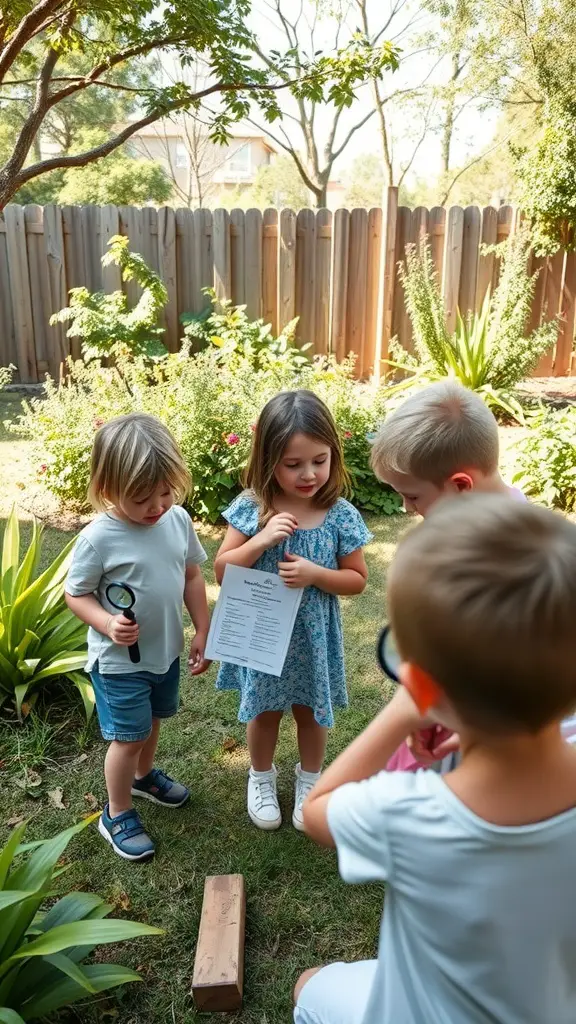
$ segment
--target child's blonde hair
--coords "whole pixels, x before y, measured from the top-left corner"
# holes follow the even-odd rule
[[[297,433],[305,434],[327,445],[331,451],[330,475],[328,480],[319,491],[314,500],[319,507],[328,508],[335,503],[349,484],[349,478],[345,468],[341,441],[331,413],[321,399],[308,389],[281,392],[268,401],[261,413],[255,428],[253,445],[249,463],[245,476],[246,486],[254,495],[259,505],[260,521],[265,522],[275,510],[274,500],[280,490],[275,475],[275,470],[291,437]]]
[[[375,474],[381,479],[390,471],[405,474],[440,486],[455,473],[469,469],[477,469],[487,475],[493,474],[498,469],[499,443],[497,424],[493,415],[478,395],[453,381],[445,380],[434,384],[408,398],[381,425],[372,447],[371,464]]]
[[[537,732],[576,708],[576,525],[557,514],[537,506],[510,501],[507,496],[472,493],[437,503],[429,516],[401,542],[390,572],[388,591],[392,627],[401,657],[427,671],[438,683],[461,718],[468,726],[496,733]]]
[[[178,447],[169,430],[154,416],[141,413],[132,413],[112,419],[99,429],[95,437],[91,462],[91,476],[88,494],[89,499],[95,509],[102,511],[112,506],[125,497],[130,499],[148,496],[163,481],[172,489],[177,501],[182,501],[189,492],[192,485],[191,477]]]

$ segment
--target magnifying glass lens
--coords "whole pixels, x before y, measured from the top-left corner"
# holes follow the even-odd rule
[[[382,633],[380,639],[378,652],[380,665],[383,670],[392,680],[399,681],[399,670],[401,663],[401,658],[397,649],[392,631],[388,626]]]
[[[134,603],[132,595],[130,593],[126,588],[119,584],[111,584],[107,589],[107,595],[108,599],[113,606],[123,609],[130,609]]]

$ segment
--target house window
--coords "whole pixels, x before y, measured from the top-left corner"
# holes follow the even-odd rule
[[[236,150],[232,155],[227,162],[228,172],[232,175],[240,177],[245,177],[250,175],[252,170],[251,163],[251,145],[247,143]]]
[[[184,144],[179,141],[176,145],[176,168],[187,168],[189,163],[187,150]]]

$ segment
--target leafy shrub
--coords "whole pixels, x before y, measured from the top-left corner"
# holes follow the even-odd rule
[[[143,361],[119,356],[114,367],[104,368],[98,363],[69,363],[69,377],[60,383],[48,380],[45,399],[30,400],[16,429],[32,440],[44,485],[63,502],[81,509],[86,507],[90,454],[95,430],[113,416],[137,410],[154,414],[168,425],[180,445],[196,485],[188,506],[195,516],[214,523],[241,487],[241,477],[251,449],[253,426],[265,402],[282,389],[305,387],[315,391],[331,408],[341,432],[354,490],[353,498],[362,508],[389,513],[399,506],[396,497],[375,479],[369,467],[369,445],[367,438],[384,415],[381,392],[355,382],[350,361],[340,365],[322,359],[296,368],[282,359],[267,361],[267,368],[255,371],[250,358],[236,356],[222,365],[220,352],[215,346],[190,358],[185,349],[150,367]]]
[[[529,417],[530,430],[515,445],[518,470],[514,480],[527,494],[540,499],[549,506],[568,512],[576,511],[576,407],[572,406],[562,409],[553,409],[543,406]]]
[[[402,389],[425,384],[447,376],[456,378],[465,386],[479,393],[487,404],[521,420],[522,411],[514,391],[517,384],[532,372],[543,352],[553,344],[557,335],[557,322],[551,321],[526,336],[525,327],[529,317],[537,275],[529,277],[526,272],[527,257],[530,243],[527,231],[521,230],[502,248],[500,280],[492,296],[487,295],[481,313],[469,313],[465,320],[458,312],[457,329],[452,336],[447,329],[442,297],[427,241],[423,240],[418,250],[414,245],[407,247],[406,266],[400,265],[408,312],[412,323],[417,360],[406,358],[398,346],[393,350],[397,363],[413,374],[399,385]]]
[[[265,370],[281,366],[291,367],[296,371],[308,363],[309,359],[303,353],[311,348],[310,343],[298,348],[294,341],[298,318],[294,319],[287,324],[277,338],[272,337],[271,326],[260,319],[252,321],[247,317],[245,305],[233,306],[229,300],[219,301],[213,289],[208,288],[203,291],[211,299],[212,307],[198,315],[185,314],[181,318],[184,328],[185,337],[196,352],[212,345],[218,349],[219,363],[248,361],[254,370]]]
[[[158,318],[168,300],[166,288],[159,276],[150,268],[139,254],[130,252],[128,248],[129,240],[122,236],[115,236],[110,240],[108,252],[101,258],[103,267],[114,264],[120,268],[124,282],[134,280],[142,290],[142,294],[135,307],[129,309],[127,297],[120,290],[110,294],[102,292],[91,293],[84,287],[73,288],[70,292],[70,305],[52,316],[50,324],[71,323],[66,336],[80,338],[83,358],[87,361],[110,355],[116,356],[126,351],[151,358],[160,358],[166,355],[166,350],[160,339],[165,331],[157,326]]]
[[[18,519],[14,508],[4,531],[0,584],[0,706],[10,701],[14,703],[20,719],[24,700],[30,705],[37,697],[40,689],[62,677],[67,677],[76,685],[83,699],[87,717],[91,715],[94,704],[92,687],[81,671],[86,659],[86,626],[71,613],[65,604],[63,585],[68,567],[72,543],[68,544],[47,569],[35,579],[41,553],[42,529],[34,521],[31,541],[23,560],[19,561],[20,543]]]
[[[113,908],[92,893],[72,892],[53,902],[62,870],[58,863],[70,840],[95,819],[91,817],[61,832],[52,839],[20,845],[27,825],[23,824],[14,830],[0,855],[0,1021],[11,1024],[42,1018],[56,1010],[117,986],[143,980],[134,970],[108,963],[82,964],[97,946],[139,937],[163,934],[160,929],[132,921],[106,919]],[[41,909],[49,899],[51,904],[48,909]]]

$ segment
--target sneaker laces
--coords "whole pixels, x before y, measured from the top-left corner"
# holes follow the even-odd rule
[[[261,811],[264,807],[268,806],[277,807],[277,797],[275,789],[274,780],[270,779],[253,779],[256,792],[255,796],[256,810]]]
[[[306,798],[313,788],[316,782],[298,776],[296,790],[297,806],[300,811]]]

